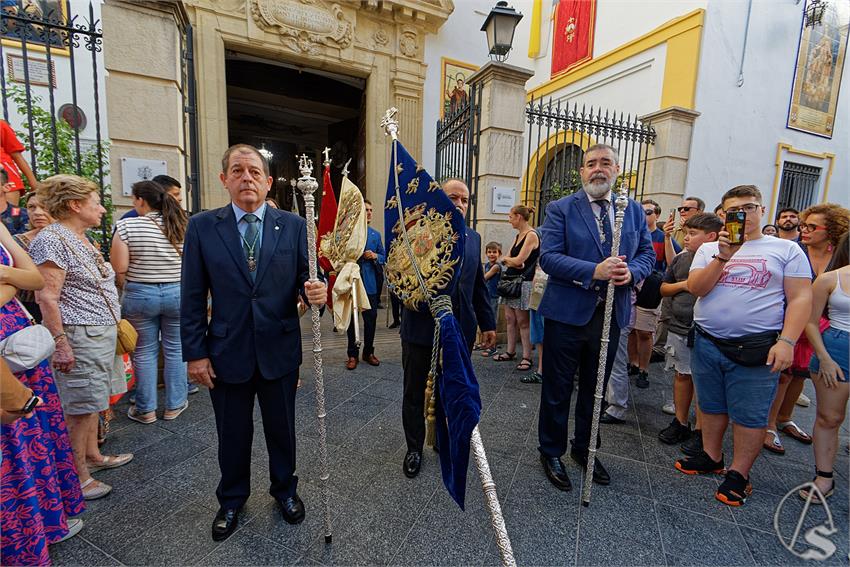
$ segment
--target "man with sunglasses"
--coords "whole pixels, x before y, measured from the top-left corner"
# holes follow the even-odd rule
[[[780,373],[793,363],[794,346],[808,319],[812,300],[810,267],[800,247],[792,242],[776,238],[767,238],[761,233],[762,195],[754,185],[741,185],[727,191],[722,201],[727,216],[742,211],[746,214],[743,243],[733,245],[726,230],[719,232],[719,241],[705,243],[696,251],[687,282],[689,292],[698,298],[694,307],[695,341],[692,356],[692,373],[702,417],[703,451],[694,456],[678,460],[674,467],[687,474],[723,473],[725,469],[722,447],[724,433],[731,420],[734,432],[732,462],[715,494],[716,499],[730,506],[741,506],[752,491],[749,472],[762,447],[772,402],[777,390]]]

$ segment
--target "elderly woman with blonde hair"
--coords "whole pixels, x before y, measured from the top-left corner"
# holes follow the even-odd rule
[[[90,473],[124,465],[134,458],[132,454],[105,456],[100,452],[97,442],[97,414],[109,407],[120,309],[114,271],[86,236],[86,230],[99,226],[105,210],[100,201],[100,191],[96,184],[86,179],[71,175],[56,175],[46,179],[37,192],[39,200],[56,222],[42,229],[30,244],[29,252],[45,281],[45,288],[35,294],[43,315],[43,323],[50,331],[56,342],[53,364],[62,404],[67,419],[75,462],[84,497],[89,500],[106,496],[111,490],[111,486],[93,479]]]

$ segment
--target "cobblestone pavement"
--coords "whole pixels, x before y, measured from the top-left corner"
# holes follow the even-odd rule
[[[72,540],[50,547],[56,565],[499,565],[499,561],[476,472],[470,471],[465,513],[452,502],[441,483],[437,455],[426,448],[421,475],[412,481],[402,476],[401,463],[405,451],[400,406],[402,383],[398,334],[385,328],[381,313],[377,352],[383,363],[376,369],[362,363],[355,371],[345,371],[345,336],[325,330],[324,374],[326,382],[334,537],[330,547],[323,543],[312,359],[305,355],[297,406],[299,492],[306,503],[307,519],[298,527],[287,525],[268,493],[267,455],[258,408],[255,412],[253,492],[243,510],[238,531],[224,543],[213,542],[209,530],[217,505],[214,492],[218,479],[215,424],[208,394],[191,395],[189,408],[176,421],[142,425],[126,419],[126,400],[119,404],[105,450],[111,453],[134,451],[135,461],[124,467],[95,475],[115,487],[110,497],[89,503],[83,531]],[[600,458],[613,476],[610,487],[595,486],[590,508],[579,506],[580,470],[567,456],[564,460],[574,484],[573,492],[561,493],[548,483],[537,458],[538,385],[522,385],[513,364],[495,362],[473,355],[484,407],[480,427],[517,560],[520,565],[828,565],[848,563],[848,431],[845,423],[836,466],[836,494],[829,502],[837,533],[829,538],[838,550],[824,562],[802,560],[785,550],[774,530],[774,513],[789,490],[813,477],[813,449],[784,436],[785,456],[762,454],[752,471],[753,494],[742,508],[732,509],[713,499],[719,476],[687,477],[672,468],[680,450],[659,443],[657,434],[670,420],[659,408],[671,395],[671,376],[654,363],[649,390],[633,389],[627,424],[604,426]],[[803,502],[794,495],[786,500],[778,517],[779,532],[789,541],[803,510]],[[819,549],[804,542],[805,531],[825,521],[824,509],[814,506],[805,517],[796,550]],[[795,421],[810,432],[815,415],[814,405],[796,410]],[[304,318],[304,337],[309,337],[308,318]],[[810,382],[805,392],[814,399]]]

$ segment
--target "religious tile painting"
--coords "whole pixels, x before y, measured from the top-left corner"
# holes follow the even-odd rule
[[[442,72],[441,77],[441,90],[442,94],[440,114],[441,118],[454,113],[468,101],[470,90],[467,79],[478,70],[478,66],[471,64],[443,57],[441,61]]]
[[[850,4],[843,2],[830,2],[827,6],[821,23],[807,27],[804,16],[798,51],[787,124],[787,127],[829,138],[833,137],[833,131],[848,40],[848,26],[850,22]]]

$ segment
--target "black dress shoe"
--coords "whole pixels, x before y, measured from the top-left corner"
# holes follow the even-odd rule
[[[571,483],[560,458],[554,457],[549,457],[541,454],[540,459],[547,477],[554,486],[560,490],[565,491],[570,491],[572,487]]]
[[[601,415],[599,422],[603,424],[623,424],[627,421],[616,417],[606,412]]]
[[[235,530],[238,524],[238,508],[220,508],[216,515],[212,525],[212,539],[215,541],[222,541],[228,538]]]
[[[394,329],[399,327],[401,322],[395,321],[391,323],[388,328],[390,329]]]
[[[403,471],[406,477],[413,478],[417,476],[421,467],[421,459],[422,457],[421,452],[413,451],[408,451],[403,462]]]
[[[598,458],[595,458],[595,464],[593,474],[593,482],[602,485],[606,485],[610,484],[610,475],[601,463]],[[584,469],[586,470],[587,464],[587,455],[588,454],[576,451],[570,451],[571,458]]]
[[[282,514],[286,522],[290,524],[299,524],[305,519],[305,508],[303,502],[297,494],[294,496],[278,501]]]

